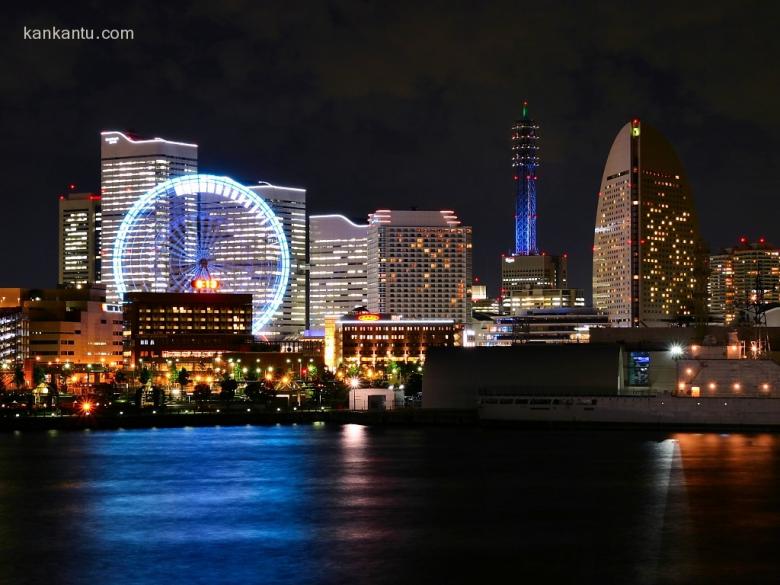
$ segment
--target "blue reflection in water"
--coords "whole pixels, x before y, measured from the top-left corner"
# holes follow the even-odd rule
[[[576,578],[582,582],[679,583],[702,581],[739,582],[747,575],[753,583],[772,576],[769,535],[780,515],[777,493],[778,442],[772,436],[665,435],[533,432],[474,429],[390,429],[359,426],[302,425],[296,426],[165,429],[109,432],[0,434],[0,583],[198,584],[203,583],[475,583],[500,581],[559,582]],[[750,541],[750,548],[733,546]]]

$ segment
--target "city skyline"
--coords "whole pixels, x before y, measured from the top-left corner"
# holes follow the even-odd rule
[[[500,267],[496,270],[497,274],[492,275],[488,265],[484,264],[480,265],[475,262],[474,271],[474,276],[482,279],[490,284],[489,294],[493,296],[500,296]],[[366,221],[370,217],[371,212],[367,211],[361,215],[359,212],[350,215],[341,209],[335,209],[324,212],[318,212],[307,209],[306,216],[329,215],[339,215],[353,219],[366,218]],[[739,238],[749,237],[741,234],[747,233],[756,239],[765,238],[764,233],[752,235],[753,230],[745,231],[744,229],[738,237],[731,233],[731,240],[727,237],[721,238],[724,243],[719,247],[722,249],[738,243]],[[78,185],[74,183],[69,183],[56,195],[60,200],[71,195],[73,191],[86,191]],[[574,263],[575,270],[573,270],[573,274],[580,274],[583,270],[582,263],[591,265],[592,261],[592,256]],[[575,283],[586,291],[586,296],[590,296],[591,290],[591,279],[586,276],[585,280]],[[259,180],[258,185],[252,186],[250,181],[245,183],[253,189],[258,190],[264,189],[263,185],[267,185],[270,189],[277,189],[278,187],[263,180]],[[534,125],[534,128],[539,129],[536,122],[527,118],[527,102],[523,102],[523,119]],[[142,142],[158,142],[174,144],[180,144],[175,141],[172,142],[168,140],[159,138],[149,139],[145,138],[140,140]],[[554,249],[554,245],[546,247],[538,245],[536,248],[537,253],[542,254],[548,254],[550,249]],[[105,135],[112,134],[123,135],[124,131],[113,131],[101,130],[101,142],[105,139]],[[283,187],[282,189],[296,191],[307,192],[307,188],[289,187]],[[517,217],[516,213],[513,217],[515,228],[515,237],[517,234]],[[714,248],[705,239],[704,243],[710,251]],[[418,206],[413,205],[406,208],[410,210],[417,210]],[[482,256],[484,257],[484,253],[475,252],[475,257]],[[53,284],[48,282],[41,286],[50,286]],[[428,206],[423,206],[418,208],[428,210]],[[132,132],[127,131],[129,136],[135,136]],[[569,253],[565,251],[563,254],[568,257]],[[488,274],[487,279],[482,275]],[[518,241],[515,238],[515,247]],[[534,225],[534,240],[535,238],[535,227]],[[150,136],[155,134],[153,131]],[[535,223],[535,217],[533,223]]]
[[[94,134],[104,128],[137,128],[141,133],[177,137],[202,144],[198,167],[251,182],[259,179],[307,188],[311,213],[336,212],[359,219],[378,207],[406,208],[424,199],[427,209],[453,209],[474,228],[475,273],[495,291],[501,253],[513,249],[512,179],[508,172],[509,124],[519,116],[524,98],[544,125],[544,166],[540,170],[539,241],[570,256],[572,285],[589,288],[591,227],[583,219],[594,214],[603,155],[617,121],[639,117],[657,126],[675,146],[690,175],[694,193],[709,204],[701,211],[703,236],[713,251],[731,244],[736,234],[780,240],[768,216],[749,213],[776,191],[776,178],[760,169],[775,167],[778,120],[771,91],[750,92],[754,98],[737,100],[736,89],[766,78],[764,52],[753,40],[772,19],[750,18],[750,27],[738,26],[747,17],[713,6],[705,20],[697,10],[679,9],[673,21],[650,25],[643,10],[632,11],[627,24],[608,4],[561,18],[554,7],[533,6],[528,14],[539,26],[519,32],[509,26],[516,8],[498,3],[478,13],[459,7],[443,14],[397,6],[383,8],[384,18],[375,20],[367,11],[322,7],[310,15],[243,5],[187,11],[188,27],[183,29],[180,12],[161,6],[152,17],[118,10],[107,24],[136,27],[137,41],[100,47],[42,42],[10,47],[25,58],[10,65],[4,159],[15,172],[7,178],[12,192],[26,194],[9,200],[9,213],[20,218],[35,215],[71,181],[84,191],[97,189]],[[56,260],[32,251],[8,260],[6,279],[36,286],[55,283]],[[63,7],[26,16],[23,23],[79,21],[77,8]],[[54,246],[55,215],[41,215],[37,250]],[[718,67],[702,68],[690,57],[703,42]],[[416,43],[385,55],[381,50],[389,38],[416,38]],[[492,34],[460,34],[475,19]],[[193,39],[225,40],[217,52]],[[5,242],[24,236],[21,227],[9,226]],[[417,22],[428,31],[435,19],[436,36],[414,34]],[[740,208],[733,214],[733,193],[740,193]],[[358,82],[338,71],[362,72]],[[519,60],[514,55],[532,51],[535,58]],[[180,40],[163,33],[181,29]],[[728,24],[731,35],[717,34]],[[204,91],[190,91],[200,81]]]
[[[3,277],[0,281],[0,456],[2,583],[109,583],[113,585],[368,583],[375,585],[534,583],[778,583],[777,521],[780,505],[780,231],[777,221],[780,156],[779,10],[770,3],[548,2],[377,2],[372,0],[128,2],[14,3],[5,12],[0,75],[0,159],[4,164]]]

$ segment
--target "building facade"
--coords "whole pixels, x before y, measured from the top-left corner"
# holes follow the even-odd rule
[[[755,242],[750,242],[743,236],[737,245],[710,256],[708,287],[710,315],[717,321],[723,321],[726,326],[736,322],[746,322],[750,320],[750,308],[780,303],[780,249],[770,244],[762,237]]]
[[[516,291],[540,288],[568,288],[568,258],[566,254],[559,256],[543,254],[539,255],[510,255],[502,257],[501,276],[502,295],[509,294]]]
[[[270,339],[277,339],[300,335],[307,327],[308,281],[308,234],[306,196],[306,189],[276,186],[265,182],[248,187],[262,197],[270,207],[281,223],[288,243],[290,259],[290,276],[281,306],[267,328],[262,334]]]
[[[585,302],[583,290],[568,288],[568,256],[564,254],[559,256],[546,254],[528,255],[514,255],[502,256],[501,273],[501,296],[502,312],[509,315],[517,315],[529,309],[537,309],[584,306]]]
[[[472,271],[472,228],[461,224],[452,211],[379,210],[369,216],[368,245],[368,308],[370,312],[397,315],[412,319],[440,318],[453,320],[457,323],[466,323],[470,315]]]
[[[21,306],[4,306],[0,310],[0,368],[8,370],[13,363],[29,358],[29,321]]]
[[[584,292],[580,289],[536,288],[515,290],[511,291],[502,298],[504,313],[510,315],[520,315],[529,310],[542,309],[585,307]]]
[[[704,248],[700,235],[692,192],[682,165],[670,143],[653,127],[634,119],[621,128],[612,145],[605,167],[599,191],[593,250],[593,306],[608,313],[613,326],[624,327],[669,324],[676,321],[698,318],[705,312],[706,280]]]
[[[20,362],[28,358],[44,363],[96,365],[111,367],[122,364],[122,315],[119,306],[106,303],[105,290],[102,286],[81,287],[65,287],[54,289],[33,289],[11,288],[0,289],[0,309],[3,313],[5,332],[12,335],[2,341],[3,360]]]
[[[495,318],[495,326],[490,345],[511,345],[529,343],[586,343],[590,341],[590,329],[609,327],[608,316],[589,307],[579,305],[574,307],[534,309],[526,310],[521,314],[514,316],[504,316]]]
[[[196,144],[171,141],[162,138],[142,139],[131,134],[117,131],[103,131],[101,135],[101,189],[102,223],[101,261],[102,280],[106,285],[108,301],[114,303],[120,302],[113,273],[113,258],[114,244],[121,224],[127,212],[144,194],[157,185],[169,179],[198,172],[198,148]],[[138,235],[138,245],[147,251],[151,260],[165,267],[170,266],[170,259],[166,255],[168,234],[174,231],[178,215],[187,212],[182,207],[193,202],[183,199],[179,201],[161,201],[155,209],[155,225],[150,225],[147,233]],[[150,287],[165,291],[169,284],[162,270],[162,281],[150,283]],[[147,274],[134,275],[137,281],[161,272],[149,270]],[[161,233],[166,235],[165,241],[159,241]]]
[[[324,363],[332,369],[343,365],[367,366],[374,368],[382,368],[393,362],[416,363],[424,363],[427,350],[432,347],[453,347],[462,344],[462,326],[457,324],[451,319],[411,319],[385,314],[362,312],[354,312],[338,320],[331,318],[326,319]]]
[[[352,311],[357,307],[367,305],[368,277],[368,224],[356,223],[341,215],[314,215],[309,218],[309,244],[310,248],[309,265],[309,329],[323,329],[326,317],[338,318]]]
[[[131,365],[138,365],[142,360],[148,363],[161,359],[191,357],[212,357],[226,351],[235,350],[252,341],[252,295],[246,294],[199,293],[161,293],[129,292],[124,307],[125,335],[125,352]]]
[[[101,196],[94,193],[68,193],[59,196],[59,265],[58,282],[62,285],[80,285],[101,283]]]

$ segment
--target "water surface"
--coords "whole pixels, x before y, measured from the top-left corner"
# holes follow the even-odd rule
[[[316,424],[308,425],[0,434],[0,583],[201,584],[250,583],[490,583],[494,582],[729,583],[777,582],[780,541],[780,441],[776,435],[663,434],[607,432],[558,432],[457,428],[404,429]]]

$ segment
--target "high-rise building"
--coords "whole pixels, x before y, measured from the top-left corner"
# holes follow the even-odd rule
[[[731,251],[727,249],[709,256],[709,271],[707,287],[708,303],[708,310],[711,318],[718,321],[723,321],[725,325],[734,322],[736,315],[734,301],[735,292],[734,287],[734,274],[733,257]]]
[[[126,133],[115,131],[103,131],[101,136],[102,256],[102,281],[106,284],[108,302],[119,302],[113,270],[113,250],[119,228],[128,210],[149,190],[168,179],[197,172],[198,164],[198,148],[196,144],[171,141],[161,138],[145,139]],[[164,200],[155,208],[155,222],[149,224],[146,234],[139,235],[135,245],[149,251],[150,264],[147,268],[147,273],[135,275],[134,280],[141,280],[148,276],[150,290],[166,290],[169,286],[167,270],[170,265],[170,258],[166,258],[169,234],[173,232],[178,216],[186,212],[185,206],[194,204],[191,198],[182,197],[174,201]],[[158,263],[157,271],[152,269],[151,263]],[[188,213],[187,217],[194,217],[195,213]]]
[[[537,214],[536,195],[537,170],[540,162],[539,153],[539,125],[528,117],[528,104],[524,101],[521,119],[515,122],[512,128],[512,157],[513,177],[515,188],[515,255],[534,255],[538,253],[536,233]]]
[[[599,192],[593,251],[593,302],[595,307],[608,313],[613,326],[626,327],[645,325],[662,325],[675,321],[697,319],[705,310],[706,285],[704,248],[700,236],[692,192],[682,165],[673,148],[660,132],[635,118],[622,127],[612,145],[605,167]]]
[[[367,305],[368,276],[367,259],[368,235],[368,224],[356,223],[341,215],[314,215],[309,217],[309,327],[313,329],[323,329],[327,317],[339,318],[358,307]]]
[[[749,242],[746,237],[742,237],[737,245],[710,256],[708,287],[710,315],[728,325],[738,321],[750,321],[749,310],[751,306],[780,303],[780,249],[770,244],[762,237],[755,242]]]
[[[502,257],[501,274],[501,305],[504,313],[510,315],[520,315],[531,309],[537,309],[584,306],[584,293],[582,289],[568,288],[568,254],[557,256],[543,253],[534,255],[507,255]]]
[[[471,287],[472,295],[472,302],[480,301],[484,301],[488,298],[487,293],[487,285],[480,283],[479,278],[475,277]]]
[[[282,224],[289,248],[290,260],[290,275],[286,291],[279,309],[263,334],[270,339],[282,338],[300,335],[307,327],[308,273],[307,266],[308,236],[306,202],[306,189],[277,186],[264,182],[248,187],[263,198]]]
[[[568,288],[568,258],[566,254],[559,256],[544,254],[526,256],[522,255],[510,255],[502,257],[501,281],[502,285],[502,297],[516,290],[525,290],[535,288]]]
[[[83,285],[89,283],[99,283],[101,279],[101,197],[93,193],[70,193],[59,196],[59,269],[58,282],[62,284]]]
[[[368,246],[368,308],[371,312],[420,319],[438,318],[451,319],[460,324],[468,322],[470,311],[472,272],[472,228],[462,225],[453,211],[378,210],[369,215]]]

